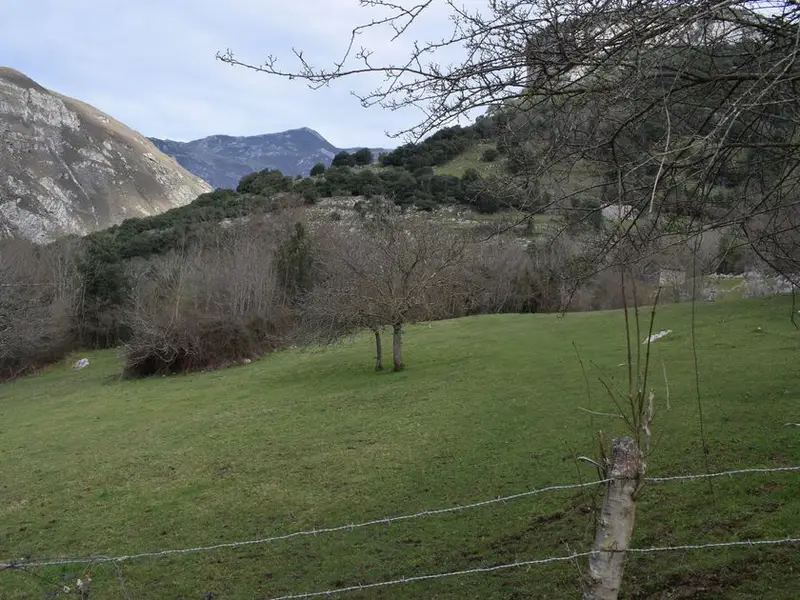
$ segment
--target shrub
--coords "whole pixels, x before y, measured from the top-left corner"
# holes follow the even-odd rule
[[[367,148],[361,148],[352,155],[354,162],[356,166],[366,166],[372,164],[373,160],[373,156],[371,151]]]
[[[217,232],[216,244],[207,249],[198,247],[150,260],[133,290],[125,311],[125,322],[132,332],[123,349],[125,376],[144,376],[188,372],[222,367],[261,355],[280,346],[291,330],[293,317],[282,285],[278,283],[273,263],[276,244],[279,240],[281,223],[266,221],[236,226],[225,232]],[[295,247],[288,239],[280,246],[291,250]],[[288,259],[295,255],[289,251]]]
[[[318,189],[315,183],[312,179],[303,179],[295,183],[294,191],[302,196],[305,205],[311,205],[316,204],[320,197]]]
[[[489,181],[482,179],[475,169],[468,169],[462,177],[464,200],[471,205],[478,212],[485,214],[492,214],[499,211],[502,207],[500,198],[496,194],[494,185]]]
[[[336,167],[352,167],[356,165],[355,157],[346,151],[341,151],[333,157],[331,166]]]
[[[499,156],[499,151],[495,148],[487,148],[482,155],[482,160],[485,162],[492,162],[496,161]]]
[[[428,212],[432,211],[436,209],[438,204],[432,199],[428,196],[418,196],[414,201],[414,206],[419,210]]]
[[[257,357],[278,345],[267,323],[256,319],[231,318],[227,315],[208,316],[188,314],[180,319],[151,324],[135,331],[133,338],[124,348],[125,365],[123,375],[127,377],[136,377],[184,373],[219,368]]]
[[[309,291],[312,284],[312,271],[314,264],[314,248],[313,241],[302,222],[297,221],[294,225],[289,235],[277,248],[274,255],[275,270],[281,286],[285,289],[289,299],[294,300],[299,296]]]
[[[251,194],[269,197],[279,192],[285,192],[291,189],[293,180],[291,177],[283,175],[280,170],[268,169],[246,175],[240,181],[237,187],[237,191],[241,194]]]

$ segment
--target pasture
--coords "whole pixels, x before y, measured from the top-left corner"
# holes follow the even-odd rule
[[[623,313],[616,312],[483,316],[408,327],[405,372],[373,373],[372,338],[366,335],[331,348],[282,351],[247,365],[195,375],[120,381],[120,363],[115,352],[86,352],[91,366],[76,372],[66,362],[0,388],[0,559],[132,554],[248,540],[473,502],[549,485],[593,481],[599,474],[580,455],[596,458],[597,429],[608,439],[626,431],[621,420],[586,413],[616,410],[599,378],[611,385],[627,386]],[[567,554],[590,548],[598,490],[587,488],[542,494],[458,512],[262,544],[93,565],[83,564],[0,571],[0,599],[75,597],[75,579],[92,577],[92,599],[220,599],[267,598]],[[696,334],[700,398],[708,453],[703,457],[692,343],[691,304],[666,305],[658,310],[655,329],[673,332],[652,345],[656,414],[648,473],[654,476],[800,464],[800,429],[784,424],[800,422],[800,334],[790,322],[790,297],[697,304]],[[800,537],[800,473],[790,472],[649,485],[642,491],[632,546],[640,548],[722,541]],[[798,598],[800,554],[796,545],[719,549],[632,555],[628,560],[622,598]],[[341,594],[352,599],[575,598],[586,559],[429,580]],[[668,411],[662,361],[670,388]]]

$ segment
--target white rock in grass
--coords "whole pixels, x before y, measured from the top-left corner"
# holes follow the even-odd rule
[[[77,361],[73,364],[73,368],[76,369],[82,369],[87,366],[89,365],[89,360],[86,358],[82,358]]]
[[[644,340],[642,344],[648,344],[664,337],[672,332],[672,330],[663,330],[653,334]]]

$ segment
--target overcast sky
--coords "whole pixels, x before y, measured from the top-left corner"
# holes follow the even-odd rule
[[[185,141],[213,134],[252,135],[306,126],[315,129],[338,147],[367,146],[392,147],[400,142],[386,138],[384,131],[396,132],[420,119],[414,110],[390,112],[377,108],[363,109],[349,91],[373,89],[379,81],[360,78],[339,81],[327,89],[312,91],[302,82],[284,80],[217,62],[215,52],[231,48],[240,60],[261,63],[270,53],[286,59],[281,63],[291,67],[291,49],[298,46],[315,62],[327,65],[342,54],[353,26],[370,20],[375,11],[358,7],[358,0],[9,0],[3,3],[0,20],[0,65],[15,68],[48,88],[92,104],[145,135]],[[383,59],[406,57],[413,38],[425,40],[442,37],[448,31],[447,10],[435,7],[400,44],[387,45],[387,31],[364,35],[360,43],[380,50]]]

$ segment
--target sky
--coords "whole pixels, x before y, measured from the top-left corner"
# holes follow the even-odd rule
[[[381,15],[353,0],[0,0],[0,64],[21,71],[44,87],[83,100],[147,136],[186,141],[214,134],[253,135],[301,127],[314,128],[337,147],[392,147],[404,141],[386,137],[422,120],[415,108],[392,112],[376,107],[365,110],[350,92],[376,89],[381,79],[362,77],[339,80],[326,89],[310,90],[304,81],[291,81],[222,63],[214,58],[217,52],[230,48],[240,60],[260,64],[270,55],[278,56],[283,67],[292,68],[292,47],[303,49],[305,57],[327,67],[343,54],[353,27]],[[371,31],[360,38],[359,44],[373,48],[384,61],[405,59],[414,40],[438,39],[449,31],[446,6],[440,1],[399,42],[388,44],[389,31]]]

